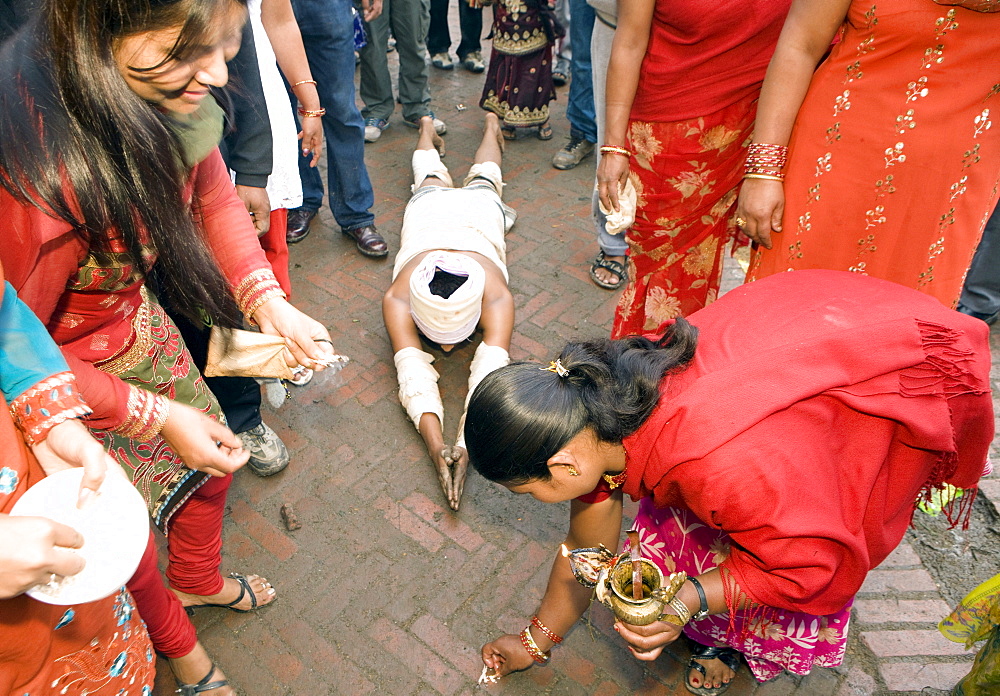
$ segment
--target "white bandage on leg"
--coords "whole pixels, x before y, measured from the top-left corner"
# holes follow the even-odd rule
[[[432,413],[436,415],[443,426],[443,407],[437,383],[440,376],[431,365],[434,359],[430,354],[413,347],[406,347],[397,352],[394,357],[399,387],[399,396],[401,404],[418,431],[421,417],[425,413]]]
[[[463,182],[463,186],[467,186],[473,179],[480,178],[485,179],[493,185],[498,194],[502,196],[503,185],[504,186],[500,167],[497,163],[490,161],[472,164],[468,174]]]
[[[465,401],[465,408],[459,423],[458,435],[456,441],[456,446],[465,448],[464,428],[469,401],[475,389],[486,376],[493,371],[510,363],[509,352],[502,348],[481,343],[477,348],[470,367],[470,374],[468,382],[468,391]]]
[[[418,149],[412,153],[411,164],[415,183],[411,187],[411,193],[415,191],[423,182],[426,177],[433,176],[441,180],[442,185],[449,187],[453,186],[453,182],[447,168],[442,162],[437,151],[433,149],[429,150]]]

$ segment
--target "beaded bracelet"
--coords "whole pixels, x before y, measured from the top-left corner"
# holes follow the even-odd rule
[[[297,109],[299,116],[308,117],[320,117],[324,116],[326,112],[326,108],[321,108],[317,110],[307,110],[301,107]]]
[[[529,626],[524,629],[520,635],[520,639],[523,646],[535,662],[544,665],[551,659],[550,655],[540,650],[531,635]]]
[[[307,79],[305,80],[301,80],[292,84],[291,86],[294,90],[294,88],[300,85],[307,84],[311,84],[315,85],[317,84],[316,80],[312,79]]]
[[[632,152],[624,147],[604,145],[599,148],[599,152],[602,154],[618,154],[629,158],[632,156]]]
[[[538,628],[547,638],[557,645],[563,642],[563,638],[541,623],[537,616],[533,616],[531,620],[531,624]]]

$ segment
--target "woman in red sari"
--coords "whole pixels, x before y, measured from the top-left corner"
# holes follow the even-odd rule
[[[0,451],[3,455],[0,470],[0,694],[87,693],[102,696],[116,696],[126,689],[153,688],[153,655],[148,635],[134,608],[133,599],[125,588],[102,600],[69,606],[46,604],[22,594],[31,587],[49,582],[56,577],[79,573],[83,559],[70,551],[85,542],[76,530],[42,517],[13,517],[8,514],[23,494],[44,477],[68,466],[83,466],[85,470],[81,490],[81,502],[100,486],[105,475],[121,475],[107,470],[115,465],[78,419],[90,411],[79,396],[73,375],[43,326],[18,299],[0,271],[0,390],[6,404],[17,401],[31,403],[31,415],[19,423],[24,432],[17,431],[8,411],[0,412]]]
[[[199,643],[183,605],[221,605],[246,611],[273,601],[276,592],[263,577],[220,574],[222,517],[231,474],[248,460],[237,439],[220,421],[219,407],[195,369],[176,329],[155,300],[158,292],[193,321],[234,327],[249,319],[266,332],[283,336],[294,359],[307,366],[330,350],[326,329],[288,304],[262,252],[246,209],[237,196],[217,149],[224,117],[210,90],[227,84],[226,62],[237,51],[247,8],[241,0],[49,0],[37,20],[7,45],[1,60],[0,167],[0,205],[6,229],[0,255],[10,281],[61,347],[92,412],[87,421],[144,496],[155,524],[168,535],[168,591],[159,575],[152,542],[130,586],[157,651],[167,656],[184,692],[233,694]],[[146,282],[155,266],[156,288]]]
[[[636,222],[626,236],[629,247],[627,274],[629,281],[619,301],[612,330],[613,339],[655,330],[666,320],[694,312],[716,299],[721,278],[723,252],[736,233],[731,220],[761,83],[791,0],[762,0],[703,3],[690,0],[643,0],[621,3],[608,71],[605,140],[597,176],[600,198],[606,209],[617,208],[618,189],[630,178],[637,192]],[[607,257],[613,263],[625,263],[622,257]]]
[[[677,595],[685,610],[645,627],[615,625],[638,659],[652,660],[683,631],[694,642],[686,684],[696,694],[730,682],[742,653],[759,681],[788,670],[802,675],[815,666],[835,666],[843,659],[851,600],[867,576],[900,542],[919,499],[944,483],[974,490],[982,473],[993,434],[988,331],[983,323],[947,309],[934,299],[893,283],[830,270],[778,275],[731,291],[711,306],[675,323],[656,341],[639,337],[569,345],[549,368],[518,362],[485,377],[470,401],[465,432],[471,464],[485,477],[545,502],[572,501],[567,547],[619,546],[623,492],[641,503],[637,520],[645,555],[667,572],[683,569],[690,578]],[[482,648],[484,664],[502,674],[530,666],[534,657],[541,661],[588,607],[591,591],[578,585],[566,559],[559,555],[527,642],[505,635]],[[972,503],[973,491],[958,499],[963,507]],[[957,521],[966,509],[949,511]]]

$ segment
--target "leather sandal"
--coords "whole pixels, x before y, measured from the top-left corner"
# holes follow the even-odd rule
[[[178,687],[175,693],[185,696],[196,696],[199,694],[226,686],[230,683],[225,679],[214,681],[209,681],[216,671],[216,666],[213,662],[208,673],[204,678],[195,684],[183,684],[179,681],[176,681]]]
[[[607,258],[603,250],[600,250],[597,256],[592,263],[590,271],[590,277],[595,284],[602,288],[610,290],[617,290],[627,281],[627,271],[622,263]],[[599,269],[604,269],[618,276],[618,280],[613,282],[603,281],[597,276],[596,271]]]
[[[741,655],[736,649],[702,645],[693,641],[689,640],[692,656],[688,664],[688,673],[685,677],[684,685],[690,693],[700,696],[717,696],[727,690],[732,684],[741,662]],[[699,687],[691,684],[690,679],[690,669],[700,672],[704,681],[706,674],[705,666],[696,661],[700,660],[717,659],[734,672],[734,678],[718,687],[708,687],[703,685]]]
[[[374,224],[369,224],[357,228],[349,229],[342,229],[343,234],[355,240],[358,251],[363,255],[370,257],[385,257],[388,253],[388,246],[384,239],[378,232]]]
[[[536,136],[539,140],[546,141],[553,139],[553,131],[548,121],[547,121],[539,126],[537,131]]]
[[[240,587],[240,594],[236,599],[229,603],[215,603],[195,605],[184,607],[189,616],[194,614],[194,610],[201,608],[226,608],[238,613],[248,613],[257,609],[258,607],[257,599],[248,579],[243,575],[235,572],[231,572],[228,577],[238,580]],[[251,600],[251,609],[240,609],[235,606],[243,600],[248,592]]]

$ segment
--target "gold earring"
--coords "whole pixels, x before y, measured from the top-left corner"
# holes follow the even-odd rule
[[[580,475],[579,471],[573,466],[572,465],[568,465],[567,467],[569,475],[575,477]]]

